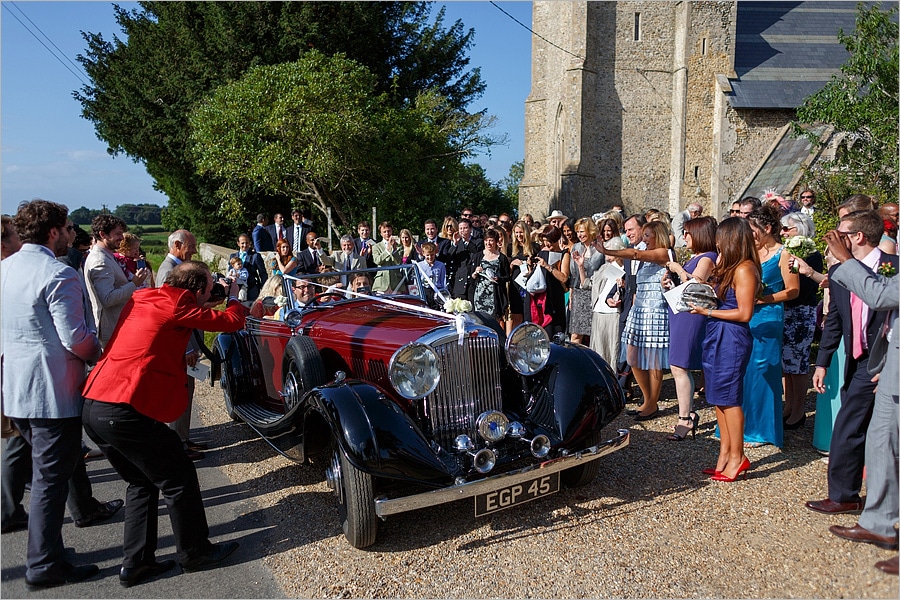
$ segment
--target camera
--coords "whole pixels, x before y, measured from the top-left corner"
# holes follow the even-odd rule
[[[230,287],[234,280],[219,273],[213,273],[213,285],[210,291],[210,301],[222,301],[227,297]]]

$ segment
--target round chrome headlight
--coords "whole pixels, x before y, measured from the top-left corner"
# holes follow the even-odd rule
[[[293,309],[288,311],[284,318],[284,322],[292,329],[294,329],[301,324],[302,316],[301,311]]]
[[[432,348],[424,344],[415,342],[406,345],[397,350],[390,360],[388,371],[390,381],[397,392],[406,399],[418,399],[430,394],[438,384],[440,377],[439,362],[436,354]]]
[[[496,411],[487,411],[479,416],[476,421],[476,427],[481,438],[488,442],[495,443],[503,439],[506,435],[509,425],[509,420],[503,413]]]
[[[540,371],[547,363],[550,353],[550,338],[542,327],[533,323],[523,323],[514,329],[507,339],[505,347],[508,362],[520,374],[530,376]]]

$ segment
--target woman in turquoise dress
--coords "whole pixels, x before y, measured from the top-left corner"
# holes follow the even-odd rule
[[[780,448],[783,444],[783,401],[782,358],[784,302],[797,297],[799,293],[799,275],[790,271],[790,253],[785,250],[779,240],[781,214],[770,206],[765,205],[749,214],[748,220],[756,240],[756,246],[762,270],[763,295],[756,305],[750,326],[753,343],[750,359],[743,381],[744,445],[751,447],[772,444]]]

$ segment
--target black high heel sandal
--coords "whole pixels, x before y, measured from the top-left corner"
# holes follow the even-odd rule
[[[678,432],[678,428],[677,424],[673,433],[667,436],[667,440],[672,441],[684,441],[689,433],[691,434],[692,440],[695,440],[696,432],[699,422],[699,414],[693,411],[691,411],[688,416],[679,416],[678,421],[687,421],[691,423],[691,427],[681,436]]]

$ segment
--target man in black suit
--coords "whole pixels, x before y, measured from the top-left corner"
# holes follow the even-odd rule
[[[282,213],[276,213],[273,217],[273,223],[266,228],[271,238],[273,246],[273,250],[279,239],[287,239],[287,228],[284,223],[284,219]]]
[[[268,220],[265,214],[259,213],[257,216],[257,223],[252,232],[253,245],[256,252],[260,253],[268,251],[274,251],[274,243],[267,229]]]
[[[318,235],[315,231],[311,231],[306,234],[306,240],[307,248],[298,254],[296,258],[300,261],[299,272],[306,274],[314,274],[320,272],[322,265],[322,255],[318,239]]]
[[[425,258],[421,251],[421,246],[426,242],[432,242],[437,248],[436,260],[447,264],[448,260],[448,252],[451,245],[451,240],[439,236],[439,230],[436,223],[433,219],[429,219],[424,222],[424,228],[425,238],[419,241],[416,245],[417,256],[416,261],[423,261]]]
[[[241,234],[238,239],[238,252],[232,253],[229,257],[229,261],[236,257],[240,259],[248,273],[247,284],[247,300],[252,301],[258,298],[261,288],[267,279],[268,275],[262,257],[252,247],[248,234]]]
[[[623,263],[625,274],[620,284],[612,289],[606,300],[607,304],[612,307],[621,307],[619,318],[619,335],[621,339],[636,292],[636,274],[641,265],[641,261],[625,259]],[[643,249],[641,238],[642,227],[646,222],[642,215],[636,214],[627,219],[623,225],[625,234],[632,248]],[[626,361],[620,360],[616,366],[620,384],[624,391],[627,399],[631,399],[633,395],[632,389],[633,375],[629,366]]]
[[[291,215],[293,223],[286,228],[286,239],[290,245],[295,256],[307,248],[306,239],[306,234],[312,230],[312,226],[307,223],[304,219],[303,214],[300,209],[294,209]]]
[[[876,385],[868,371],[869,352],[885,323],[887,312],[871,310],[860,298],[835,282],[833,276],[836,266],[829,271],[830,287],[830,301],[816,361],[816,367],[812,382],[817,392],[825,393],[824,380],[833,355],[843,337],[846,361],[843,383],[841,390],[841,407],[835,419],[830,450],[828,470],[828,497],[822,500],[806,502],[806,507],[814,511],[829,514],[836,514],[861,511],[864,506],[860,493],[864,465],[866,433],[873,409]],[[837,230],[853,257],[873,272],[878,272],[885,263],[892,265],[896,273],[898,256],[881,252],[877,247],[883,232],[883,222],[877,211],[867,210],[853,212],[842,217]]]
[[[448,261],[446,264],[451,283],[451,297],[456,298],[467,298],[469,285],[471,281],[471,267],[470,262],[472,257],[479,252],[484,250],[484,243],[482,239],[476,239],[472,237],[471,222],[467,219],[461,219],[458,224],[458,231],[454,234],[454,238],[447,252]],[[453,276],[449,275],[452,270]]]

